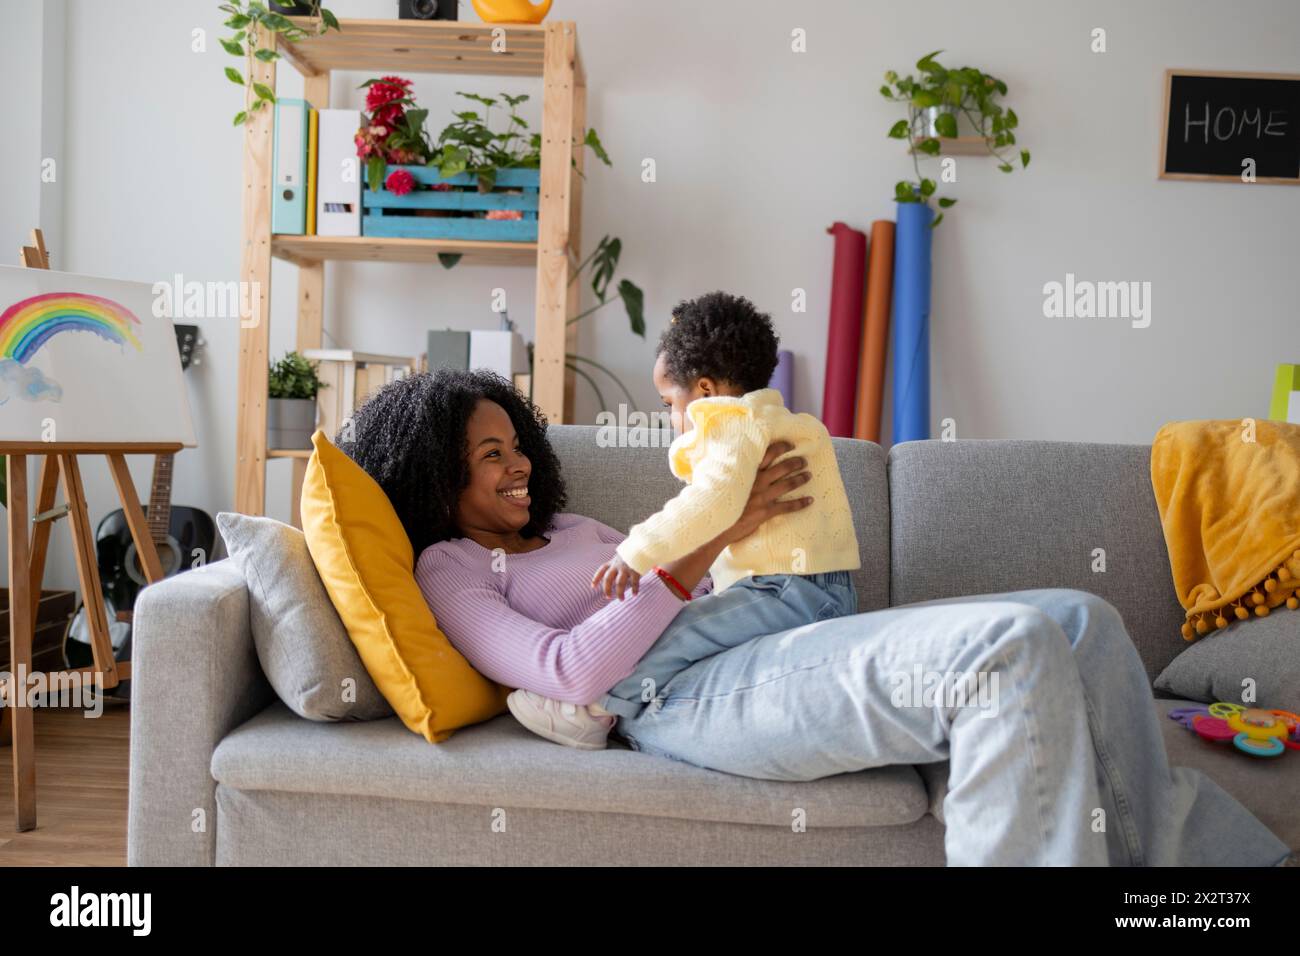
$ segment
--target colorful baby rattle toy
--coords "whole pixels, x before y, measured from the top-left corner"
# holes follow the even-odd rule
[[[1282,755],[1286,750],[1300,750],[1300,717],[1288,711],[1251,708],[1229,702],[1216,702],[1207,706],[1202,705],[1178,708],[1169,712],[1169,717],[1200,736],[1204,740],[1217,743],[1231,742],[1238,750],[1257,757],[1274,757]]]

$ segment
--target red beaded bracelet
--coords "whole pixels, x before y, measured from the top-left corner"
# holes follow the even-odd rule
[[[651,568],[669,587],[673,589],[680,598],[685,601],[689,601],[692,599],[689,591],[668,572],[659,566]]]

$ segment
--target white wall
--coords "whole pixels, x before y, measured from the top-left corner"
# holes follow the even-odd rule
[[[63,255],[65,191],[58,164],[65,155],[65,90],[66,0],[45,0],[41,3],[13,3],[4,8],[4,30],[0,32],[0,76],[8,93],[1,113],[8,134],[4,149],[0,150],[0,230],[12,256],[0,261],[17,265],[19,247],[30,245],[30,229],[40,225],[48,253]],[[76,580],[71,568],[71,545],[65,534],[53,538],[48,559],[51,571],[48,581],[71,587]],[[0,563],[7,577],[8,547],[7,535],[0,534]],[[35,459],[29,462],[29,483],[34,484],[39,473]],[[46,165],[47,159],[56,162],[52,168]]]
[[[1225,5],[1209,0],[969,3],[935,0],[924,8],[858,0],[810,3],[740,0],[556,0],[552,16],[576,20],[590,82],[589,116],[616,161],[613,170],[589,164],[583,229],[588,248],[605,232],[623,237],[625,273],[645,288],[649,330],[644,343],[630,334],[617,304],[585,321],[579,350],[619,371],[646,410],[658,407],[648,380],[654,342],[677,300],[717,288],[744,293],[774,314],[785,346],[797,351],[797,408],[820,410],[832,246],[825,230],[837,218],[860,228],[892,213],[892,184],[911,172],[908,157],[883,134],[899,114],[875,92],[886,69],[905,71],[923,53],[943,47],[945,64],[979,66],[1006,79],[1033,161],[1028,171],[1005,177],[987,160],[961,159],[956,207],[935,236],[932,419],[955,418],[959,436],[1143,442],[1167,419],[1265,415],[1275,362],[1298,359],[1296,229],[1300,187],[1157,182],[1164,68],[1176,67],[1300,73],[1300,6],[1285,0]],[[162,0],[69,0],[67,9],[66,148],[61,167],[67,237],[56,267],[151,282],[172,276],[227,281],[238,277],[241,133],[228,125],[240,93],[223,78],[217,3]],[[532,271],[341,263],[328,269],[326,328],[337,343],[382,352],[415,352],[430,326],[491,327],[490,290],[505,287],[512,315],[531,336]],[[237,330],[230,320],[208,320],[208,361],[189,376],[201,446],[178,460],[175,500],[216,511],[233,503]],[[1118,321],[1044,319],[1041,287],[1069,272],[1086,279],[1151,281],[1154,319],[1146,330]],[[0,242],[13,248],[26,234],[30,162],[5,151]],[[418,77],[416,92],[439,128],[455,89],[540,91],[540,82]],[[32,117],[29,67],[1,55],[10,139],[25,145]],[[275,264],[272,353],[292,347],[294,268]],[[334,0],[339,16],[390,16],[397,0]],[[287,518],[288,463],[274,463],[270,513]],[[360,74],[335,78],[332,105],[361,105]],[[107,476],[89,476],[92,517],[115,506]],[[578,419],[590,422],[597,410],[591,392],[579,383]],[[1092,28],[1106,28],[1109,52],[1089,52]],[[789,311],[794,288],[807,289],[808,313]],[[280,92],[300,93],[298,77],[284,65]],[[808,52],[790,52],[790,32],[807,30]],[[194,28],[208,30],[207,53],[190,52]],[[639,179],[645,157],[657,160],[657,183]]]

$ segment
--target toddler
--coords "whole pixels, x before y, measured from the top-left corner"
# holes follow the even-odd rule
[[[583,749],[602,749],[617,717],[635,718],[646,705],[656,703],[671,678],[697,661],[761,636],[782,632],[823,619],[856,613],[856,595],[849,572],[860,567],[860,556],[848,501],[827,429],[816,417],[786,410],[780,392],[767,387],[777,363],[777,339],[770,319],[744,298],[716,292],[679,305],[658,345],[652,378],[679,434],[669,448],[670,469],[687,486],[657,513],[631,528],[611,559],[596,572],[592,585],[622,598],[626,588],[638,586],[641,575],[698,549],[733,525],[745,509],[758,467],[770,443],[783,439],[795,446],[786,456],[803,456],[812,479],[798,491],[814,498],[811,506],[767,520],[757,531],[723,550],[710,569],[713,592],[689,600],[628,676],[597,701],[585,705],[556,701],[520,688],[507,697],[511,711],[527,728],[552,741]]]

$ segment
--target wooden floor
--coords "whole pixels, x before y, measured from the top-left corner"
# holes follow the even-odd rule
[[[34,708],[37,790],[37,828],[19,834],[14,827],[12,746],[7,738],[0,742],[0,866],[125,866],[128,792],[129,707],[121,703],[105,704],[101,717],[86,719],[82,710]]]

